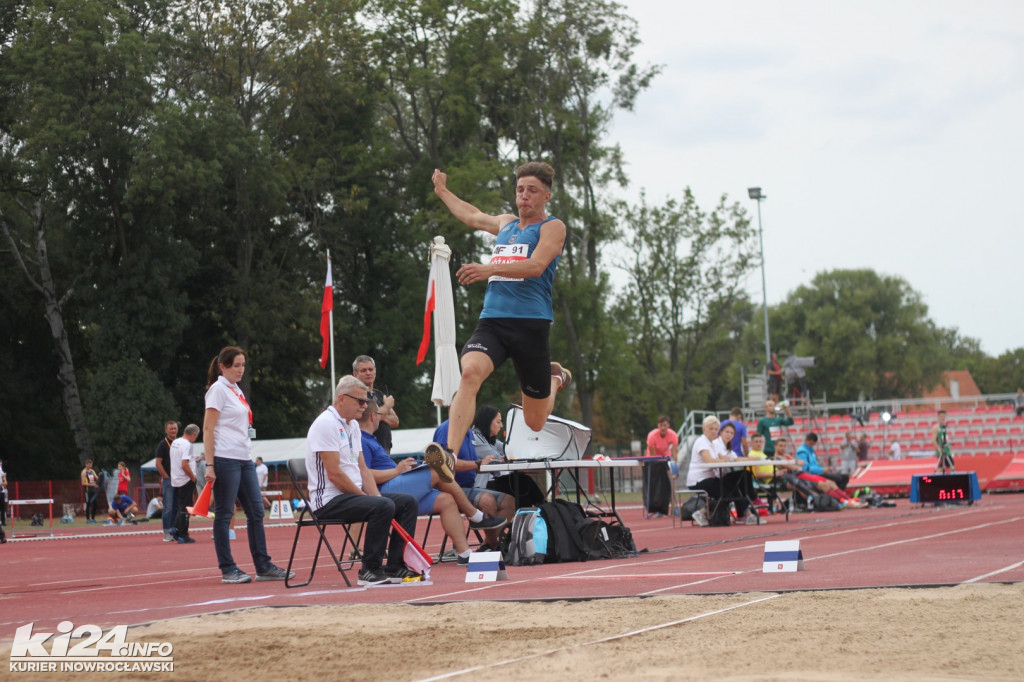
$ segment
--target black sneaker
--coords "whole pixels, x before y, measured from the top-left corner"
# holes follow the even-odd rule
[[[192,544],[196,542],[196,539],[186,536],[177,536],[175,541],[179,544]]]
[[[384,570],[389,579],[392,584],[400,584],[406,581],[421,580],[421,575],[403,565],[393,569],[387,566]]]
[[[454,482],[455,458],[452,452],[438,444],[433,442],[426,446],[424,456],[424,461],[438,476],[441,481],[448,483]]]
[[[465,556],[457,555],[457,564],[461,566],[468,565],[472,552]]]
[[[237,568],[231,570],[222,574],[222,583],[229,584],[240,584],[252,582],[252,577]]]
[[[295,572],[287,572],[286,570],[271,564],[265,571],[257,572],[256,581],[277,581],[295,578]]]
[[[389,582],[388,576],[380,569],[375,570],[363,568],[358,575],[357,585],[369,586],[385,584]]]
[[[470,528],[476,530],[495,530],[504,527],[507,523],[507,519],[500,517],[484,514],[483,518],[479,521],[474,522],[470,521]]]

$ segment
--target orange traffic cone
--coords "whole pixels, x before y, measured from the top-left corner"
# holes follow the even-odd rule
[[[212,490],[212,486],[208,482],[204,487],[200,493],[196,502],[195,506],[190,506],[186,507],[187,512],[192,515],[213,518],[209,512]]]

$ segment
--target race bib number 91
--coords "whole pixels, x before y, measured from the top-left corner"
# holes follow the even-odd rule
[[[529,256],[529,244],[500,244],[494,246],[491,259],[491,264],[508,264],[526,260]],[[523,278],[514,278],[495,275],[489,278],[488,282],[503,281],[523,281]]]

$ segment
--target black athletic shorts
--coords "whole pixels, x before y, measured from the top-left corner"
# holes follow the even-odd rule
[[[550,349],[549,338],[551,322],[543,319],[496,318],[484,318],[479,320],[473,334],[463,348],[462,354],[469,352],[482,352],[489,356],[496,370],[508,357],[512,359],[524,395],[537,399],[544,399],[550,395],[551,385]]]

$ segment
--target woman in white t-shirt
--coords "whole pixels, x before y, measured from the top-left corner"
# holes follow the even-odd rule
[[[711,500],[728,499],[735,504],[738,516],[748,523],[756,523],[757,519],[749,510],[751,495],[750,472],[746,469],[724,469],[714,467],[716,463],[728,461],[758,461],[747,457],[737,457],[728,446],[735,434],[734,427],[727,423],[720,434],[720,422],[714,415],[710,415],[702,421],[702,434],[693,445],[690,467],[687,478],[687,487],[706,491]]]
[[[251,409],[239,386],[246,367],[246,355],[239,347],[224,347],[212,361],[209,369],[203,429],[205,472],[207,484],[212,486],[215,517],[213,529],[214,544],[223,583],[249,583],[253,578],[238,568],[233,559],[230,547],[229,532],[236,498],[246,514],[249,545],[258,580],[285,580],[287,572],[272,563],[267,552],[263,520],[264,509],[254,464],[250,457],[251,439],[255,434]]]

